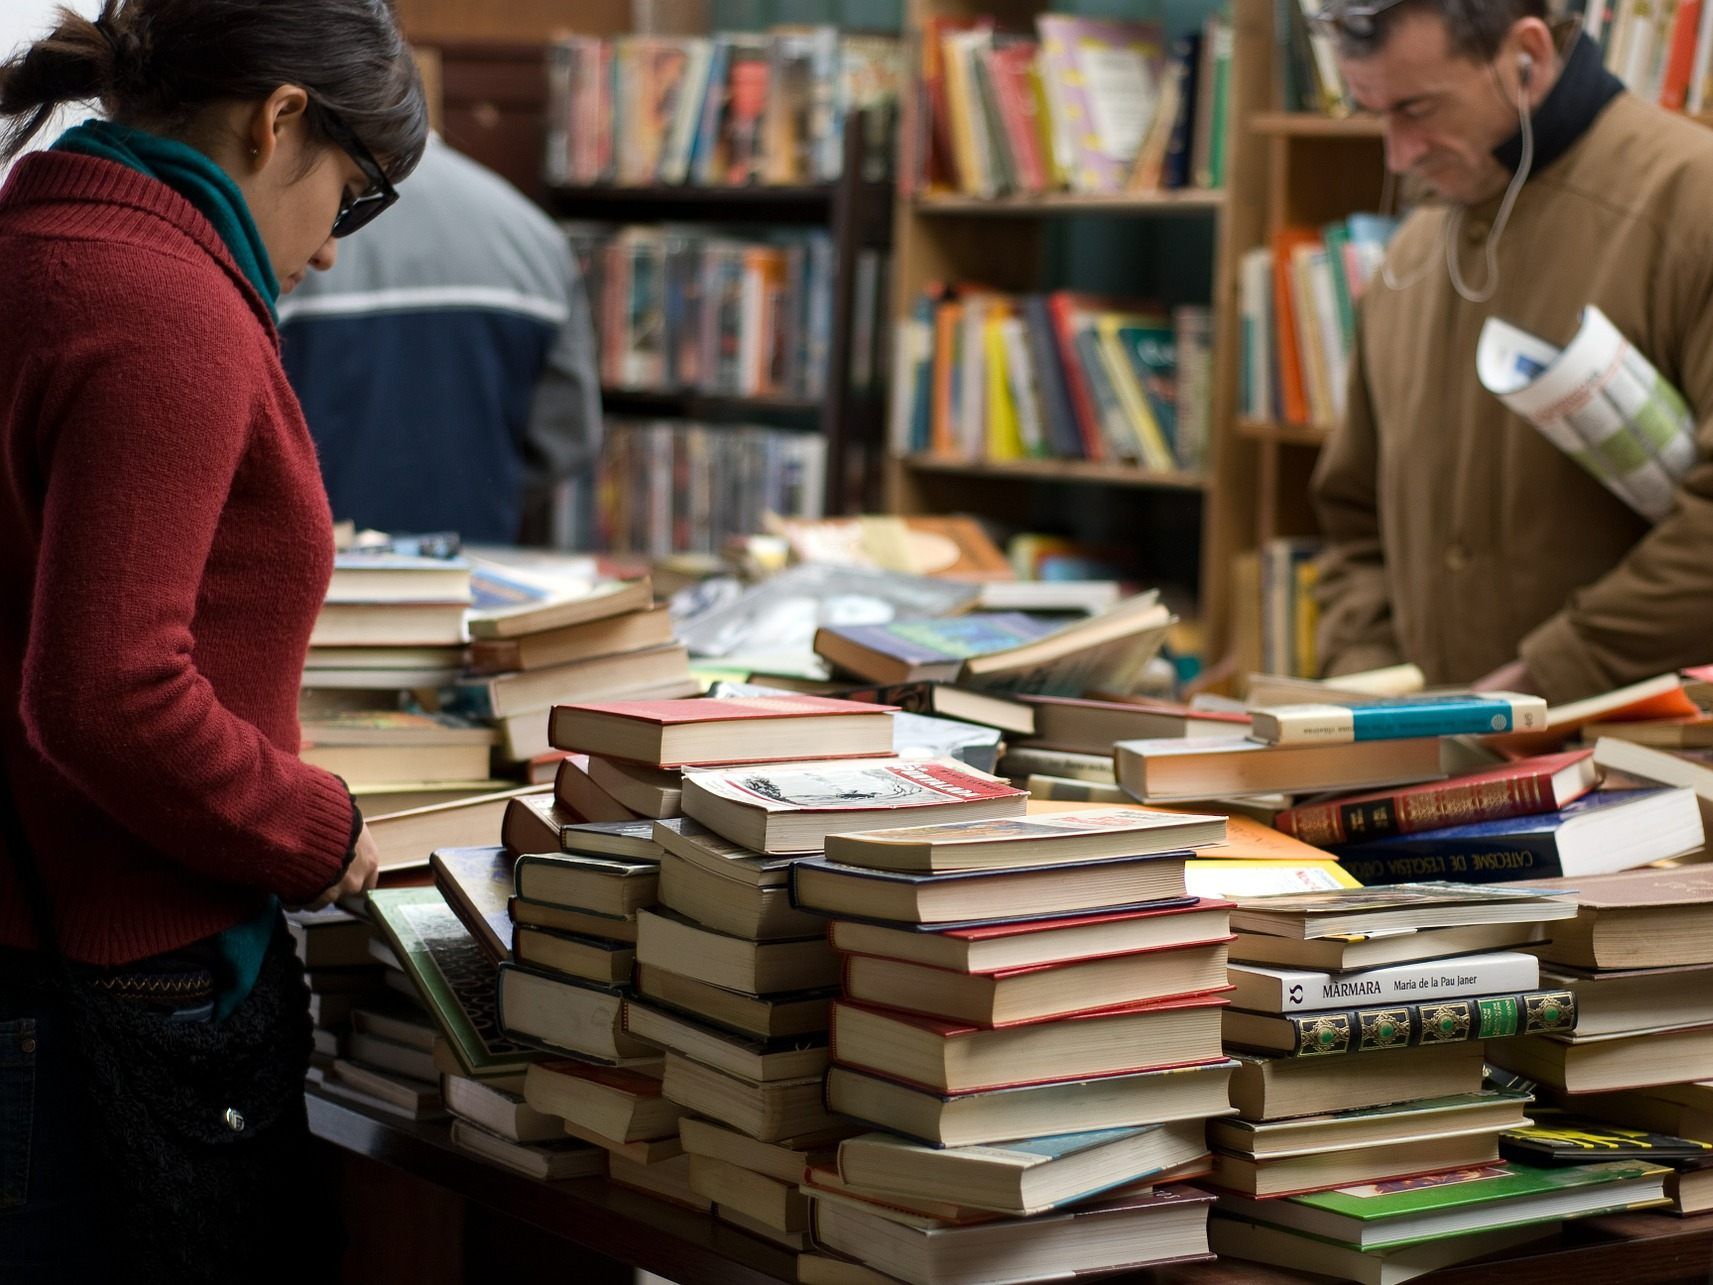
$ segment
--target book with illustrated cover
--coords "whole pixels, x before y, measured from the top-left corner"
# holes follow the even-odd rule
[[[735,842],[763,853],[809,853],[823,850],[827,834],[871,828],[883,818],[910,819],[921,823],[958,818],[971,820],[1022,815],[1028,796],[1004,781],[953,762],[938,760],[915,762],[886,759],[857,759],[840,761],[687,771],[682,785],[685,814]]]
[[[842,670],[874,683],[951,682],[958,677],[966,659],[1037,639],[1053,631],[1054,625],[1020,613],[978,613],[941,619],[896,621],[889,624],[827,626],[817,631],[814,646],[817,653]]]
[[[1525,759],[1486,771],[1426,784],[1301,805],[1281,812],[1275,822],[1278,828],[1309,843],[1326,846],[1469,823],[1557,811],[1595,787],[1601,776],[1592,751],[1582,750]]]
[[[366,905],[417,992],[437,1022],[463,1073],[477,1079],[519,1074],[535,1054],[506,1035],[500,1023],[496,1003],[496,967],[436,888],[375,889],[366,895]]]
[[[510,639],[647,609],[652,603],[652,588],[648,579],[575,584],[532,578],[526,572],[485,563],[477,569],[478,602],[467,618],[472,640]]]
[[[1271,1014],[1227,1008],[1221,1022],[1226,1045],[1294,1057],[1307,1057],[1503,1038],[1515,1035],[1569,1033],[1576,1028],[1577,998],[1572,990],[1543,990],[1512,994],[1500,994],[1374,1006],[1357,1009]]]
[[[512,926],[507,903],[512,895],[514,857],[503,847],[443,848],[432,852],[429,861],[436,887],[476,942],[496,964],[510,958]]]

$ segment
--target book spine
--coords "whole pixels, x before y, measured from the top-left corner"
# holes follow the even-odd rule
[[[1279,814],[1274,824],[1282,831],[1315,846],[1335,845],[1445,828],[1462,824],[1546,813],[1556,809],[1549,776],[1541,775],[1466,783],[1446,783],[1401,790],[1384,797],[1306,805]]]
[[[1551,834],[1434,841],[1430,832],[1411,838],[1370,845],[1358,844],[1343,847],[1338,853],[1344,870],[1365,886],[1421,881],[1446,880],[1468,883],[1486,883],[1560,877],[1563,873],[1554,838]]]
[[[1440,994],[1455,1000],[1518,991],[1538,984],[1538,965],[1533,958],[1511,952],[1494,954],[1419,961],[1366,970],[1333,973],[1308,970],[1287,970],[1277,977],[1278,994],[1261,997],[1268,1010],[1280,1015],[1340,1012],[1348,1008],[1352,999],[1398,1007],[1424,1002],[1433,1007],[1443,1001],[1435,999],[1417,1000],[1416,996]]]
[[[1295,1035],[1289,1058],[1368,1052],[1395,1048],[1460,1043],[1522,1035],[1566,1033],[1574,1029],[1577,1013],[1575,992],[1566,990],[1531,992],[1287,1016]]]
[[[1546,705],[1540,698],[1521,697],[1513,699],[1474,700],[1415,705],[1345,706],[1323,705],[1304,706],[1293,709],[1258,710],[1254,717],[1255,736],[1277,745],[1354,742],[1462,735],[1479,735],[1540,730],[1545,727]]]

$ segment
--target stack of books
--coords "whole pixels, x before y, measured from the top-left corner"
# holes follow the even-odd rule
[[[1179,803],[1266,792],[1324,797],[1280,810],[1273,819],[1278,828],[1336,853],[1354,878],[1374,886],[1429,878],[1481,883],[1613,872],[1699,851],[1705,835],[1695,794],[1689,789],[1596,789],[1602,774],[1587,750],[1535,756],[1448,776],[1447,768],[1560,745],[1568,734],[1539,698],[1491,693],[1377,699],[1365,703],[1257,706],[1249,737],[1126,741],[1114,747],[1119,783],[1144,802]]]
[[[495,728],[500,756],[511,763],[527,763],[552,752],[547,740],[548,713],[554,704],[571,700],[627,696],[684,696],[695,690],[684,647],[676,643],[665,606],[655,607],[648,579],[602,582],[575,596],[536,587],[525,574],[484,568],[484,584],[492,594],[503,584],[513,590],[510,603],[470,613],[469,673],[452,690],[451,708]]]
[[[1119,741],[1150,738],[1199,739],[1247,735],[1251,721],[1244,712],[1202,709],[1161,700],[1137,697],[1107,699],[1030,696],[1022,698],[1033,711],[1033,734],[1008,741],[1002,773],[1027,785],[1032,797],[1093,802],[1124,802],[1127,798],[1117,784],[1112,747]],[[1066,788],[1069,782],[1081,783],[1082,789]]]
[[[1713,1062],[1713,1002],[1706,983],[1713,978],[1713,871],[1694,866],[1680,869],[1646,870],[1542,883],[1561,886],[1576,909],[1575,918],[1555,928],[1550,942],[1538,947],[1545,983],[1561,986],[1577,997],[1576,1022],[1567,1030],[1501,1041],[1489,1049],[1490,1060],[1552,1091],[1561,1104],[1580,1110],[1583,1095],[1643,1096],[1703,1079]]]
[[[833,1007],[828,1106],[877,1130],[841,1142],[832,1161],[812,1167],[805,1182],[818,1245],[904,1279],[940,1279],[935,1266],[955,1252],[973,1281],[978,1269],[1096,1271],[1203,1256],[1208,1196],[1172,1184],[1208,1171],[1205,1121],[1226,1112],[1231,1063],[1220,1048],[1229,904],[1188,895],[1183,872],[1191,851],[1224,839],[1223,817],[1110,808],[833,833],[823,856],[802,859],[791,870],[797,905],[831,917],[830,940],[841,956],[841,994]]]
[[[368,920],[332,905],[319,911],[298,910],[286,913],[287,925],[310,992],[310,1014],[313,1027],[312,1075],[326,1072],[336,1059],[344,1055],[351,1026],[351,1014],[357,1005],[375,1002],[389,993],[382,974],[386,966],[370,952],[375,933]]]
[[[1502,1159],[1502,1137],[1529,1124],[1527,1089],[1483,1086],[1483,1051],[1555,1040],[1576,1030],[1579,998],[1526,952],[1574,920],[1576,905],[1550,889],[1414,884],[1242,902],[1233,913],[1232,1006],[1225,1012],[1225,1042],[1245,1063],[1233,1082],[1239,1118],[1213,1123],[1214,1183],[1222,1191],[1212,1239],[1218,1252],[1359,1279],[1396,1280],[1519,1243],[1523,1224],[1542,1235],[1564,1217],[1653,1199],[1662,1174],[1625,1166],[1565,1182]],[[1429,1244],[1410,1218],[1461,1210]],[[1430,1193],[1412,1201],[1381,1198],[1404,1189]],[[1557,1204],[1560,1187],[1581,1194]]]

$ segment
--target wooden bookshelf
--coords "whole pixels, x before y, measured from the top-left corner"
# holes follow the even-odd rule
[[[826,440],[825,512],[835,514],[875,506],[881,484],[884,399],[879,387],[866,391],[853,388],[849,359],[855,337],[858,256],[865,250],[886,250],[891,244],[893,187],[890,181],[865,176],[870,160],[864,153],[865,131],[860,113],[846,122],[843,174],[835,183],[792,186],[619,185],[549,186],[544,201],[556,217],[620,223],[686,222],[827,229],[834,251],[833,318],[825,396],[818,398],[732,396],[691,390],[602,388],[603,406],[612,415],[689,419],[819,431]]]
[[[1039,481],[1082,483],[1094,485],[1201,492],[1207,488],[1206,478],[1195,474],[1155,471],[1095,461],[1044,459],[1005,461],[965,460],[928,455],[912,455],[898,460],[900,467],[914,472],[996,480]]]
[[[1267,68],[1272,56],[1270,20],[1263,26],[1235,11],[1227,112],[1226,188],[1092,197],[1074,194],[982,199],[950,194],[900,199],[895,207],[893,317],[905,319],[927,283],[977,281],[1013,293],[1056,288],[1048,253],[1048,230],[1067,217],[1090,216],[1126,221],[1125,234],[1145,240],[1166,221],[1200,220],[1210,225],[1213,253],[1207,298],[1215,315],[1206,470],[1195,476],[1068,459],[978,464],[919,456],[889,459],[887,470],[889,508],[900,513],[967,512],[1044,529],[1076,527],[1085,511],[1098,512],[1122,539],[1155,548],[1199,549],[1191,568],[1209,661],[1225,653],[1230,627],[1229,569],[1234,552],[1252,542],[1255,446],[1233,433],[1239,338],[1233,247],[1246,247],[1259,232],[1259,211],[1244,209],[1245,193],[1230,184],[1264,146],[1239,124],[1266,104]],[[905,29],[918,34],[928,18],[992,15],[1003,24],[1024,30],[1052,0],[908,0]],[[1110,293],[1127,293],[1121,282]]]
[[[1236,423],[1236,431],[1240,436],[1256,442],[1291,445],[1321,446],[1331,431],[1328,426],[1279,423],[1241,418]]]
[[[1250,128],[1257,133],[1271,137],[1296,138],[1383,138],[1385,124],[1380,117],[1365,115],[1338,117],[1298,112],[1260,112],[1251,117]]]
[[[1055,215],[1083,215],[1202,214],[1222,208],[1227,200],[1224,190],[1187,189],[1152,193],[1101,195],[1060,193],[1037,196],[970,197],[952,194],[935,194],[918,197],[910,203],[916,215],[967,215],[989,217],[1037,217]]]

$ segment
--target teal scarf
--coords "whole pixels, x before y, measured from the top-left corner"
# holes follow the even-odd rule
[[[113,161],[164,183],[182,196],[210,221],[245,277],[251,282],[277,322],[276,304],[280,288],[268,254],[245,199],[233,179],[212,159],[189,145],[112,122],[92,119],[63,133],[53,148]]]

